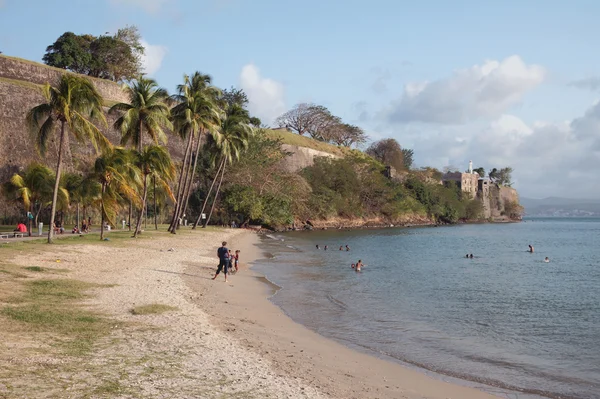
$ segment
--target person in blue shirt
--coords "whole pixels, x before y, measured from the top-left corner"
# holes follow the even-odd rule
[[[219,259],[219,264],[215,276],[211,279],[215,280],[221,271],[223,271],[225,278],[225,282],[228,282],[227,277],[230,260],[229,250],[226,246],[227,242],[223,241],[221,247],[217,251],[217,255]]]

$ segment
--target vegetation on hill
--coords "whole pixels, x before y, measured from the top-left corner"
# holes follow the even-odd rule
[[[422,221],[454,223],[462,219],[479,219],[482,215],[481,203],[464,194],[456,184],[441,185],[441,172],[433,168],[412,169],[413,150],[402,148],[394,138],[373,143],[366,152],[351,148],[367,139],[363,131],[344,123],[324,107],[311,104],[298,105],[277,120],[294,131],[260,128],[262,122],[247,111],[248,99],[243,91],[234,88],[222,90],[214,86],[209,75],[197,72],[186,76],[171,96],[152,79],[139,77],[128,82],[129,102],[114,103],[108,112],[116,117],[113,129],[121,135],[120,147],[107,141],[98,126],[106,123],[104,100],[85,76],[65,73],[55,86],[45,85],[42,90],[44,101],[28,111],[26,122],[34,136],[36,146],[43,155],[52,136],[57,138],[58,162],[49,169],[46,165],[33,164],[3,184],[5,195],[11,200],[22,204],[23,220],[27,212],[58,227],[76,215],[76,226],[81,229],[85,227],[81,221],[93,214],[100,215],[102,229],[126,219],[135,237],[142,233],[142,218],[153,218],[157,229],[159,219],[170,218],[169,232],[176,233],[184,220],[195,221],[194,228],[209,224],[260,224],[275,228],[299,226],[309,221],[349,219],[373,220],[396,224],[416,216]],[[67,134],[82,143],[94,145],[98,158],[80,166],[75,175],[62,172],[62,157]],[[312,165],[296,173],[287,172],[284,163],[291,154],[282,147],[283,143],[305,147],[337,155],[337,158],[317,157]],[[172,140],[181,140],[185,146],[184,158],[173,162],[164,144],[170,134]],[[510,168],[491,171],[489,176],[504,184],[510,184]],[[78,71],[57,55],[62,46],[53,47],[53,63],[65,62],[62,67]],[[68,34],[65,40],[80,40]],[[54,229],[50,229],[49,238],[51,242]],[[72,54],[74,62],[81,62]]]

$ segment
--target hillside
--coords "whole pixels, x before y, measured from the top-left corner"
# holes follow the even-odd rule
[[[319,141],[291,132],[279,129],[275,130],[270,129],[266,131],[268,136],[273,139],[280,139],[283,144],[308,148],[338,156],[343,156],[350,151],[348,148],[342,147]]]

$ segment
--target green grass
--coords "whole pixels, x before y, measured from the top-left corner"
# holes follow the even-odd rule
[[[48,270],[48,269],[37,266],[30,266],[28,267],[24,267],[25,270],[36,272],[44,272]]]
[[[148,305],[138,306],[134,308],[130,311],[133,315],[141,315],[156,314],[160,314],[169,311],[174,311],[179,309],[168,305],[160,304],[150,304]]]
[[[348,152],[348,149],[344,147],[340,147],[313,139],[294,133],[283,130],[266,130],[266,135],[272,139],[280,139],[285,144],[299,146],[329,153],[334,155],[343,156]]]
[[[102,315],[79,306],[77,302],[86,297],[85,291],[98,285],[75,280],[63,279],[50,279],[48,280],[37,280],[24,282],[22,292],[13,298],[9,298],[6,302],[11,303],[0,310],[0,314],[16,323],[24,331],[33,331],[57,335],[58,344],[69,355],[80,356],[89,352],[98,339],[108,334],[112,323]]]

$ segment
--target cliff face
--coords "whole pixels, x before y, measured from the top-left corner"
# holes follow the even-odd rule
[[[49,142],[47,155],[42,159],[35,149],[34,141],[26,127],[25,120],[26,115],[29,110],[43,101],[41,86],[47,82],[53,84],[66,71],[27,61],[0,55],[0,183],[7,181],[11,175],[17,172],[33,161],[42,162],[55,169],[57,158],[57,145],[55,137]],[[67,144],[64,154],[64,170],[69,171],[76,170],[81,163],[90,162],[94,157],[95,153],[92,146],[83,145],[76,142],[67,135]],[[116,83],[99,79],[89,78],[103,97],[106,104],[127,101],[127,97],[121,87]],[[16,216],[20,213],[15,204],[8,203],[4,196],[0,195],[0,217]],[[175,160],[181,159],[184,149],[180,139],[171,135],[169,140],[168,147]],[[118,144],[121,136],[111,128],[114,121],[114,117],[108,117],[108,126],[100,128],[106,136],[113,144]]]
[[[296,172],[306,167],[313,166],[315,157],[323,157],[338,158],[340,157],[327,152],[315,150],[310,148],[302,147],[296,145],[282,144],[280,148],[292,154],[285,158],[282,165],[287,172]]]

